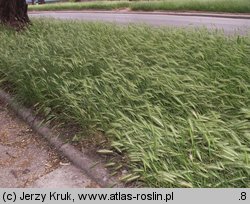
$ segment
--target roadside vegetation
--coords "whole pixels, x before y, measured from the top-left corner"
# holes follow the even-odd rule
[[[188,30],[172,28],[152,28],[145,26],[118,26],[111,24],[90,23],[49,20],[33,20],[32,26],[19,34],[0,26],[0,80],[2,88],[6,85],[15,92],[19,99],[28,106],[35,105],[45,113],[71,124],[75,124],[84,129],[103,132],[110,139],[110,147],[98,152],[112,155],[118,154],[126,156],[130,171],[123,180],[130,181],[137,179],[149,187],[250,187],[250,41],[250,35],[244,37],[236,36],[226,36],[221,32],[202,30]],[[108,164],[117,170],[124,163]]]
[[[62,3],[49,4],[37,5],[30,5],[29,8],[30,11],[36,11],[47,10],[45,11],[54,10],[85,10],[89,9],[102,10],[109,10],[122,9],[127,8],[131,10],[154,11],[154,10],[163,11],[201,11],[220,12],[243,13],[250,13],[250,5],[249,0],[174,0],[152,1],[129,1],[123,0],[125,1],[102,1],[84,2],[78,3],[74,2]]]
[[[129,2],[127,1],[92,1],[90,2],[78,2],[58,3],[49,4],[35,5],[29,5],[29,10],[32,11],[44,11],[71,10],[86,10],[90,9],[103,10],[113,10],[117,9],[128,8],[129,6]]]

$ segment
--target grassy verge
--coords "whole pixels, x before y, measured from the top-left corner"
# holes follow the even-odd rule
[[[248,0],[176,0],[165,0],[167,1],[151,2],[140,2],[132,3],[129,7],[133,10],[142,10],[147,11],[160,10],[181,11],[202,11],[219,12],[240,13],[250,13],[250,4]]]
[[[30,29],[18,34],[0,27],[0,81],[10,83],[20,99],[27,104],[35,104],[43,110],[65,121],[77,124],[83,128],[87,128],[104,132],[111,142],[111,147],[107,153],[116,153],[126,155],[129,161],[130,174],[125,180],[133,180],[138,177],[146,186],[157,187],[250,187],[250,181],[250,61],[250,36],[244,37],[226,37],[220,33],[210,33],[206,30],[194,31],[188,31],[180,29],[160,28],[154,28],[139,26],[118,26],[107,24],[56,21],[52,20],[33,20],[33,24]]]
[[[250,5],[249,0],[166,0],[164,1],[138,1],[134,2],[128,1],[99,1],[95,2],[73,3],[65,3],[49,4],[41,5],[29,6],[29,10],[33,11],[42,10],[84,10],[88,9],[107,10],[119,9],[128,8],[132,10],[155,11],[153,10],[172,11],[201,11],[220,12],[243,13],[250,13]]]
[[[129,6],[129,2],[125,1],[100,1],[94,2],[96,1],[92,2],[88,2],[76,3],[71,2],[65,3],[46,4],[40,5],[29,5],[29,10],[32,11],[44,11],[71,10],[86,10],[90,9],[103,10],[112,10],[117,9],[128,8]]]

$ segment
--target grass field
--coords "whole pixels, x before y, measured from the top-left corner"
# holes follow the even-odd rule
[[[33,105],[63,121],[79,125],[83,129],[87,128],[91,131],[102,131],[109,139],[111,144],[109,149],[100,152],[112,154],[116,153],[127,156],[129,173],[123,180],[131,181],[137,178],[149,187],[250,187],[250,36],[242,37],[236,36],[226,37],[222,33],[203,30],[198,31],[169,28],[153,28],[141,26],[117,26],[110,24],[105,24],[74,22],[67,22],[51,20],[33,20],[33,25],[27,30],[18,34],[13,31],[0,27],[0,80],[2,85],[7,84],[27,106]],[[124,163],[114,163],[113,168],[118,168]]]
[[[158,10],[181,11],[200,11],[221,12],[244,13],[250,13],[250,4],[249,0],[166,0],[162,1],[98,1],[94,2],[74,3],[65,3],[49,4],[29,6],[29,10],[80,10],[89,9],[106,10],[121,9],[128,8],[132,10],[138,10],[149,11]]]
[[[92,1],[94,2],[89,2],[73,3],[75,2],[61,3],[48,4],[38,5],[29,5],[29,10],[32,11],[40,11],[45,10],[47,11],[52,10],[50,11],[57,10],[85,10],[89,9],[106,10],[112,10],[117,9],[128,8],[129,6],[129,2],[127,1],[96,1],[98,2]]]

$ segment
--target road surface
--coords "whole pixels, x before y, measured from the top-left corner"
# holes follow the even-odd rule
[[[152,14],[148,14],[124,13],[88,12],[35,12],[28,15],[31,17],[50,17],[60,19],[73,19],[89,21],[98,21],[113,22],[121,24],[138,23],[146,24],[156,26],[163,26],[186,27],[205,27],[209,29],[217,29],[224,30],[228,34],[232,34],[236,33],[239,34],[243,34],[250,33],[250,19],[246,19],[226,18],[218,17],[196,16],[186,16],[170,15]]]

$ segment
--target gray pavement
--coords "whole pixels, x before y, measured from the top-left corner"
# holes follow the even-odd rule
[[[50,147],[46,141],[36,134],[23,122],[17,118],[14,114],[7,109],[6,105],[0,102],[0,188],[23,188],[27,187],[46,188],[71,188],[98,187],[98,185],[89,178],[79,169],[74,166],[64,158],[58,154],[56,150]]]
[[[112,22],[120,24],[138,23],[142,24],[146,24],[156,26],[162,26],[185,27],[191,27],[196,28],[205,27],[209,29],[215,29],[224,30],[225,33],[230,34],[245,34],[250,32],[250,19],[231,18],[202,16],[188,16],[172,15],[152,14],[139,13],[141,14],[134,13],[130,13],[102,12],[42,12],[36,12],[32,13],[28,13],[30,17],[50,17],[60,19],[69,19],[91,21],[99,21]]]
[[[74,188],[93,187],[97,187],[97,185],[93,182],[86,176],[85,176],[81,170],[72,165],[68,165],[66,166],[62,166],[43,176],[36,180],[31,186],[31,187],[38,188]]]

